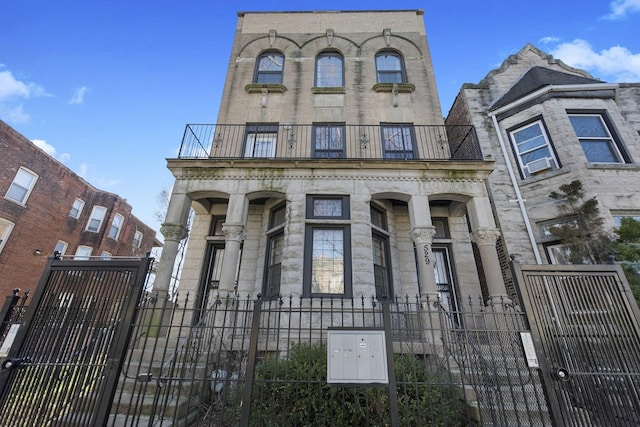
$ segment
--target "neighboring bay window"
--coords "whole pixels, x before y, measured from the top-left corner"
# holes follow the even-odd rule
[[[75,199],[69,214],[70,217],[78,219],[79,218],[84,206],[84,201],[80,199]]]
[[[107,208],[100,206],[94,206],[86,228],[87,231],[96,232],[100,230],[101,226],[106,214]]]
[[[351,281],[351,264],[350,225],[345,221],[350,219],[348,196],[326,196],[315,195],[307,196],[305,242],[304,296],[343,296],[348,297],[352,296]]]
[[[116,214],[113,219],[112,222],[111,226],[108,233],[108,237],[115,240],[118,240],[119,234],[122,228],[123,220],[124,222],[124,218],[121,214]]]
[[[616,142],[602,115],[598,114],[569,114],[569,119],[578,138],[588,161],[594,163],[625,163],[625,158],[624,154]]]
[[[510,132],[514,150],[523,178],[527,178],[546,170],[557,169],[559,165],[543,124],[542,120],[538,120],[516,129]]]

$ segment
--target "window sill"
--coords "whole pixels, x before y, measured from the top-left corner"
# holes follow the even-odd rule
[[[345,88],[343,87],[312,87],[312,90],[311,88],[313,94],[344,94],[345,92]]]
[[[607,169],[628,170],[640,170],[640,164],[634,163],[596,163],[586,162],[586,169]]]
[[[287,91],[287,87],[282,84],[268,84],[250,83],[245,86],[245,91],[248,93],[262,93],[265,91],[269,93],[283,93]]]
[[[544,171],[542,171],[535,175],[521,180],[521,185],[528,185],[557,176],[565,174],[571,172],[565,168],[558,168],[560,169],[555,169]]]
[[[376,83],[372,88],[373,91],[378,92],[383,92],[404,93],[412,93],[415,89],[415,85],[408,83]]]

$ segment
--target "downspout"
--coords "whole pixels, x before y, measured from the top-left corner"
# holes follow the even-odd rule
[[[488,114],[491,117],[500,145],[502,152],[512,184],[516,194],[516,202],[518,203],[525,225],[534,254],[535,258],[537,264],[542,264],[541,258],[529,218],[525,205],[525,201],[522,197],[521,193],[508,153],[506,146],[499,127],[495,112],[493,112]]]

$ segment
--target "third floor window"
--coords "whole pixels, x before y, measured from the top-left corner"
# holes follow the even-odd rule
[[[569,119],[572,125],[588,161],[594,163],[624,163],[625,161],[622,151],[616,142],[602,115],[598,114],[570,114]]]
[[[316,59],[315,86],[318,87],[344,87],[344,77],[343,58],[338,52],[326,52],[318,55]]]
[[[379,83],[405,83],[407,82],[403,59],[401,55],[398,53],[390,51],[384,51],[377,54],[375,60],[376,65],[377,81]]]
[[[99,232],[106,213],[106,208],[101,206],[94,206],[86,228],[87,231],[95,232]]]
[[[273,51],[269,51],[260,55],[257,60],[254,78],[254,83],[267,84],[281,84],[283,81],[283,77],[284,55]]]
[[[5,196],[8,199],[24,205],[31,191],[35,185],[38,176],[24,168],[20,168],[18,171]]]

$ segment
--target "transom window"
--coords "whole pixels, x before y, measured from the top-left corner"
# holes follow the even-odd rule
[[[79,218],[85,204],[83,200],[79,199],[75,199],[69,214],[70,217],[78,219]]]
[[[345,126],[342,124],[317,124],[313,126],[313,156],[317,158],[342,158],[345,156],[344,147],[344,136]]]
[[[383,124],[381,127],[382,147],[384,154],[384,158],[391,159],[415,159],[415,149],[414,142],[415,138],[413,125],[391,124]]]
[[[117,240],[123,224],[124,218],[121,214],[116,214],[113,219],[111,226],[108,233],[108,237],[112,239]]]
[[[34,173],[26,169],[21,167],[18,171],[5,196],[8,199],[21,204],[25,204],[34,186],[38,176]]]
[[[350,225],[342,221],[350,218],[348,196],[307,196],[307,209],[306,216],[307,220],[322,219],[322,223],[314,221],[307,223],[305,233],[304,296],[341,296],[350,297],[352,293],[351,284],[351,244]]]
[[[343,57],[338,52],[325,52],[318,55],[316,59],[315,87],[344,87]]]
[[[542,121],[538,120],[510,132],[514,149],[523,178],[527,178],[546,170],[553,169],[557,169],[559,166],[544,127]]]
[[[569,119],[579,140],[586,157],[589,162],[598,163],[624,163],[624,158],[602,116],[598,114],[570,114]]]
[[[86,228],[87,231],[96,232],[100,230],[101,226],[106,214],[107,208],[100,206],[94,206]]]
[[[248,158],[261,158],[263,157],[270,158],[275,156],[275,152],[278,132],[278,125],[252,125],[247,127],[246,135],[245,152],[244,156]]]
[[[0,251],[1,253],[5,245],[14,226],[14,223],[11,222],[3,219],[0,219]]]
[[[406,75],[404,67],[404,62],[402,57],[399,53],[390,51],[384,51],[377,54],[375,60],[376,65],[377,81],[379,83],[406,83]]]
[[[284,55],[273,51],[262,53],[257,59],[256,70],[254,79],[254,83],[267,84],[281,84],[283,81],[283,77]]]

